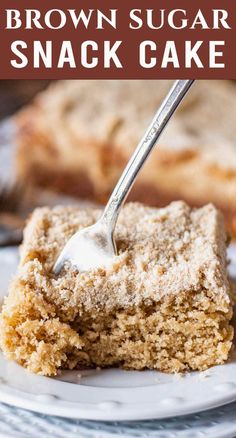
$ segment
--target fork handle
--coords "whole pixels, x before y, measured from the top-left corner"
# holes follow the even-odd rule
[[[132,187],[138,174],[142,168],[162,132],[172,115],[175,111],[187,92],[194,81],[192,80],[177,80],[174,84],[158,110],[143,137],[137,146],[114,189],[106,206],[103,214],[100,220],[107,225],[112,233],[113,233],[118,217],[120,210]]]

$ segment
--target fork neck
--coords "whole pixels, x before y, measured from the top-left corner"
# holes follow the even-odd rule
[[[160,135],[174,112],[183,98],[194,81],[192,80],[179,80],[175,82],[170,91],[157,112],[143,137],[134,152],[126,166],[118,182],[113,191],[102,216],[100,220],[111,232],[113,234],[121,207],[126,198],[140,171],[154,147]]]

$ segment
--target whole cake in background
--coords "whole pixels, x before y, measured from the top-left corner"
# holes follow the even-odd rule
[[[63,207],[36,209],[25,229],[19,268],[4,304],[0,320],[0,345],[5,355],[33,372],[45,375],[55,375],[59,369],[120,366],[129,369],[154,369],[172,373],[190,370],[204,370],[211,366],[224,363],[228,358],[232,346],[233,330],[230,321],[232,317],[231,287],[227,277],[226,248],[226,237],[221,214],[211,204],[195,210],[179,200],[162,209],[146,207],[140,204],[127,203],[120,213],[115,233],[118,255],[112,259],[110,265],[86,272],[78,272],[68,263],[58,277],[50,271],[58,255],[69,238],[78,230],[94,223],[101,214],[100,210]]]
[[[18,172],[20,177],[37,186],[47,187],[80,197],[85,197],[101,202],[105,202],[130,155],[140,139],[171,84],[170,81],[82,81],[59,81],[40,94],[30,105],[19,113],[16,118],[18,151],[17,156]],[[183,199],[193,206],[199,206],[211,201],[224,212],[227,225],[232,234],[236,237],[236,85],[227,81],[197,81],[162,135],[159,144],[146,164],[129,198],[157,206],[163,206],[172,200]]]

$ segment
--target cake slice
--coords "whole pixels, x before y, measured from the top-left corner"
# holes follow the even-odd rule
[[[19,177],[29,184],[50,188],[81,197],[89,197],[98,201],[105,201],[111,192],[131,154],[171,85],[171,81],[85,81],[58,81],[37,97],[29,106],[19,113],[16,119],[17,160]],[[137,180],[130,199],[156,206],[163,206],[174,200],[183,199],[192,206],[199,206],[212,202],[225,213],[227,227],[236,238],[236,85],[227,81],[220,81],[197,81],[184,100],[159,141],[159,145],[153,152]]]
[[[227,277],[226,262],[226,237],[221,215],[211,204],[199,209],[192,209],[180,200],[160,210],[131,203],[123,208],[116,229],[116,238],[118,253],[109,266],[84,273],[78,272],[68,263],[57,278],[50,272],[56,258],[69,237],[77,230],[92,224],[100,214],[99,210],[62,207],[37,209],[33,214],[25,230],[20,263],[16,277],[12,283],[1,314],[0,341],[4,354],[33,372],[45,375],[55,375],[59,369],[71,369],[85,367],[104,367],[119,366],[134,370],[154,369],[166,372],[182,372],[186,370],[203,370],[211,366],[223,363],[228,358],[232,343],[233,329],[230,323],[232,315],[232,304],[230,298],[230,285]]]

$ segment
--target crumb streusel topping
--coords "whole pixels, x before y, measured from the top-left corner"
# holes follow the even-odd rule
[[[139,204],[128,204],[122,209],[116,230],[116,239],[119,253],[110,267],[102,268],[86,273],[77,273],[68,264],[58,278],[49,273],[56,257],[70,236],[79,229],[92,224],[100,215],[100,210],[58,207],[51,210],[46,208],[36,210],[26,230],[21,263],[18,274],[25,282],[43,290],[49,297],[67,308],[82,307],[86,310],[93,308],[117,308],[157,301],[167,294],[176,294],[187,291],[198,292],[203,289],[220,294],[228,301],[229,284],[226,276],[225,261],[225,234],[219,233],[219,224],[222,220],[221,214],[211,205],[195,210],[180,201],[170,204],[167,208],[159,209],[145,207]]]

